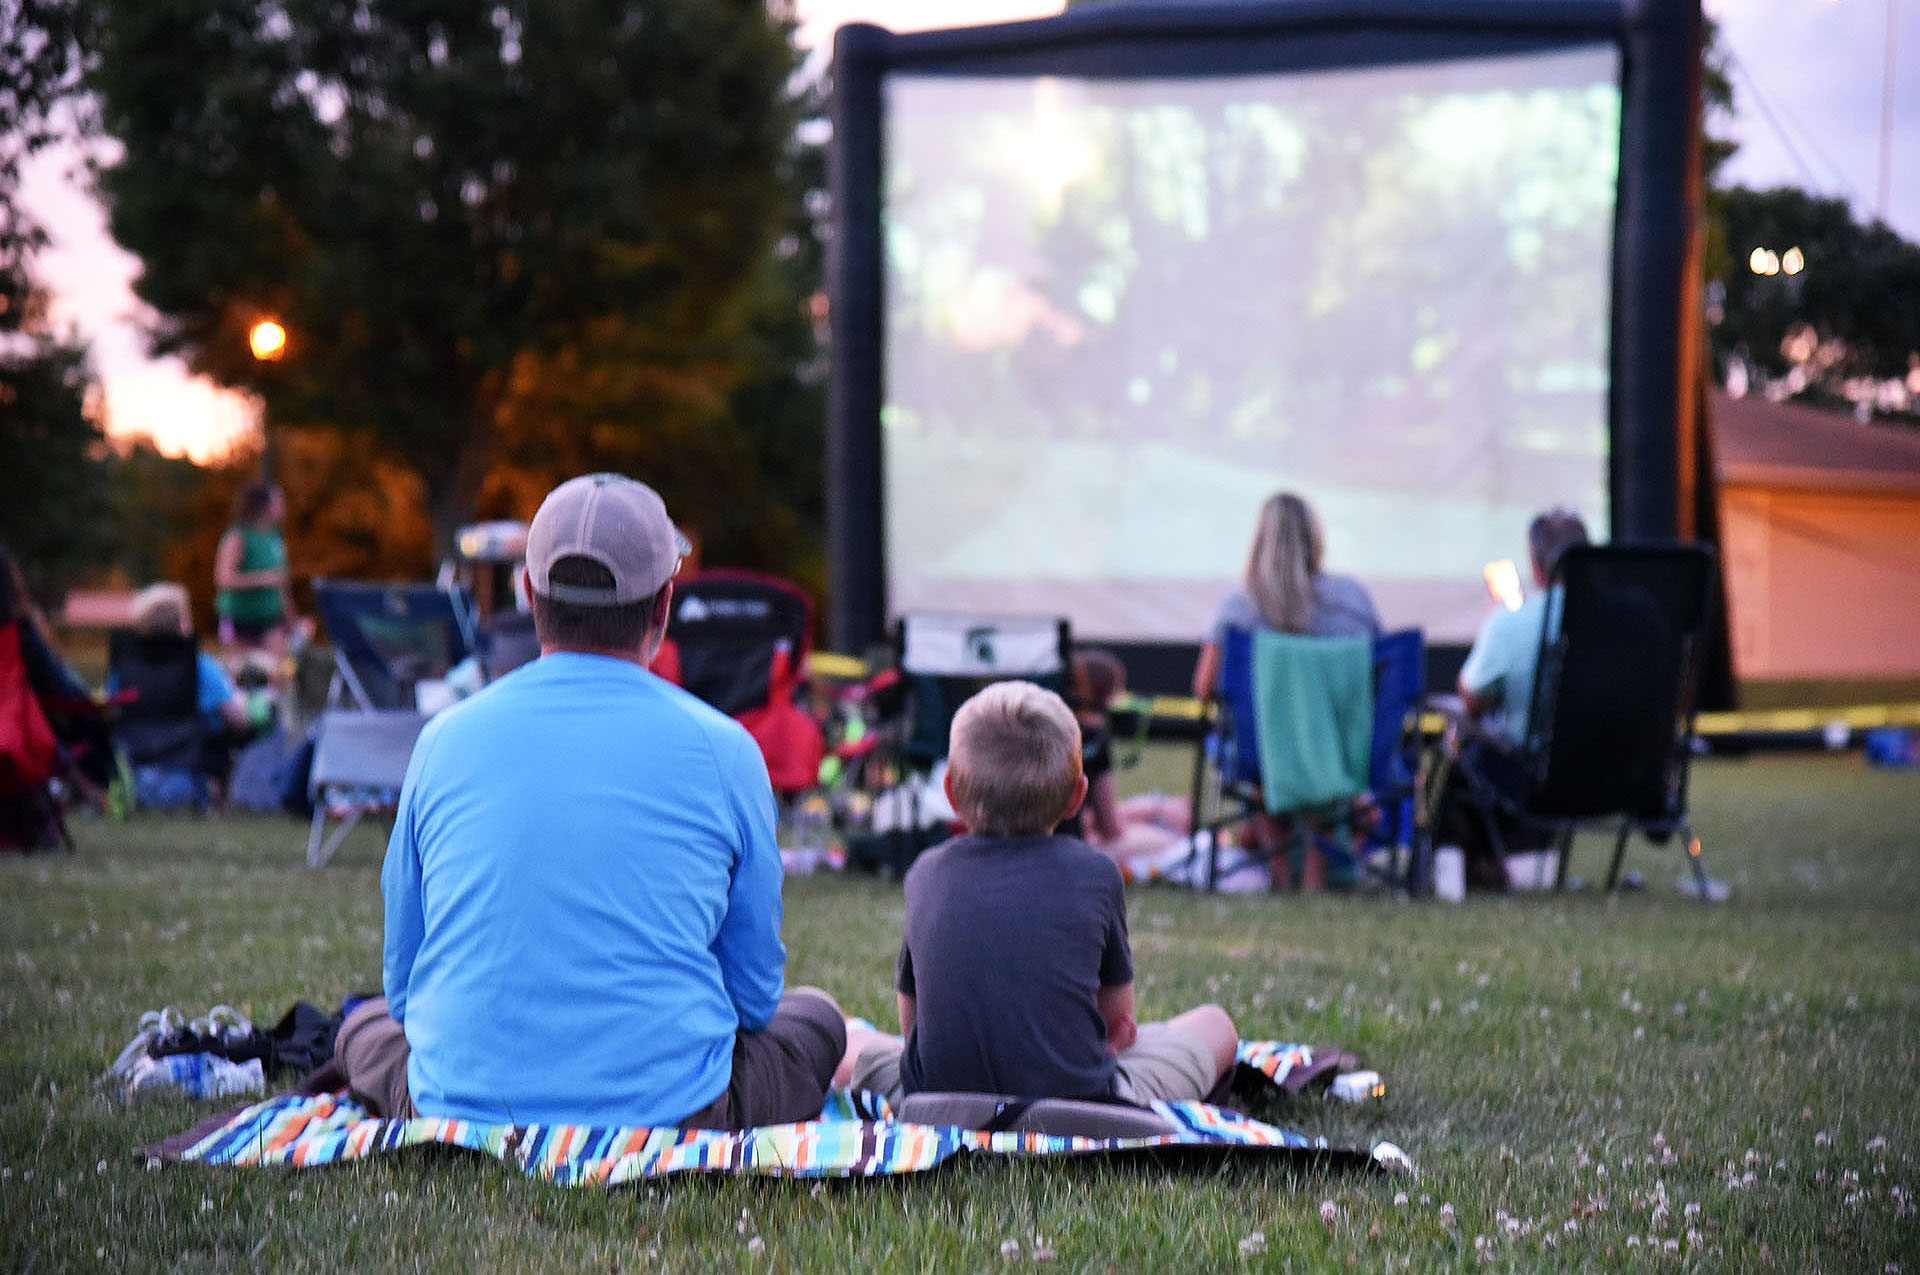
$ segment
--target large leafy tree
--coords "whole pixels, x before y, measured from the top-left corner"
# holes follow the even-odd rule
[[[1858,224],[1843,200],[1822,198],[1793,188],[1755,190],[1737,187],[1724,193],[1723,206],[1728,248],[1723,315],[1711,334],[1717,359],[1738,359],[1768,378],[1794,377],[1799,386],[1838,394],[1849,380],[1903,378],[1920,363],[1920,248],[1882,223]]]
[[[271,421],[344,426],[397,457],[423,481],[439,548],[490,491],[498,512],[530,513],[529,493],[567,465],[614,460],[653,467],[680,454],[757,469],[731,408],[741,388],[767,376],[762,328],[778,286],[776,246],[793,203],[791,45],[785,16],[754,0],[105,0],[95,83],[105,126],[125,152],[99,174],[115,237],[145,264],[135,290],[160,316],[153,343],[219,380],[261,393]],[[286,355],[275,364],[254,364],[244,333],[265,314],[289,329]],[[676,513],[697,520],[713,511],[687,502],[662,482]],[[764,485],[734,483],[728,494],[765,495]]]
[[[49,597],[77,573],[104,562],[113,550],[113,510],[107,491],[103,436],[86,403],[92,380],[84,349],[50,328],[45,295],[34,274],[34,256],[46,243],[45,231],[19,203],[22,164],[60,135],[59,109],[78,110],[85,25],[91,9],[75,0],[0,0],[0,458],[0,538],[20,560],[37,592]]]

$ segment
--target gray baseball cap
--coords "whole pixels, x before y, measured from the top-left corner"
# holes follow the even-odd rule
[[[652,596],[673,576],[690,546],[672,522],[659,495],[649,486],[615,473],[598,473],[570,479],[553,490],[540,505],[529,528],[525,561],[534,593],[574,605],[605,606],[636,603]],[[550,578],[553,563],[566,556],[582,556],[605,566],[615,581],[610,589],[553,583]]]

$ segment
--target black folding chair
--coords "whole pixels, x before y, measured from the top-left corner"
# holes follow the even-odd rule
[[[1544,624],[1525,743],[1510,760],[1519,767],[1519,789],[1496,782],[1467,753],[1442,764],[1435,799],[1451,791],[1469,802],[1496,853],[1505,859],[1508,828],[1537,831],[1557,840],[1559,859],[1556,888],[1564,888],[1573,835],[1579,827],[1619,820],[1618,836],[1607,876],[1608,890],[1615,888],[1629,837],[1636,829],[1655,843],[1679,837],[1702,900],[1711,897],[1698,842],[1688,818],[1688,787],[1697,693],[1715,598],[1715,559],[1710,547],[1691,545],[1583,546],[1566,550],[1554,574],[1560,622]],[[1446,783],[1448,769],[1458,774],[1461,783]]]
[[[205,788],[213,782],[224,788],[231,770],[233,738],[199,710],[199,647],[197,638],[185,635],[117,630],[109,636],[109,663],[116,692],[113,739],[130,768],[161,767],[194,776],[195,804],[204,805],[212,796]]]

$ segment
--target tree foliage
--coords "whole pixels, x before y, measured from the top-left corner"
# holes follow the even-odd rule
[[[1802,386],[1824,385],[1837,394],[1848,381],[1905,378],[1920,359],[1920,248],[1881,223],[1858,224],[1843,199],[1824,199],[1793,188],[1758,190],[1736,187],[1725,193],[1723,202],[1730,261],[1724,277],[1723,314],[1712,332],[1714,354],[1723,366],[1735,358],[1768,378],[1788,378],[1798,366]],[[1778,265],[1775,273],[1757,273],[1750,258],[1756,250],[1783,258],[1792,249],[1798,249],[1797,270]]]
[[[52,595],[77,573],[104,562],[114,548],[112,505],[107,493],[103,436],[86,403],[92,380],[84,349],[50,329],[44,294],[33,272],[34,255],[46,244],[45,232],[18,202],[23,163],[58,135],[57,109],[75,104],[82,66],[82,35],[90,8],[73,0],[0,0],[0,457],[0,535],[22,563],[37,594]]]
[[[553,479],[576,467],[615,463],[658,483],[678,515],[692,521],[778,498],[749,423],[734,419],[735,395],[784,357],[764,340],[769,310],[798,303],[780,284],[775,246],[796,201],[789,29],[758,0],[118,0],[106,0],[96,82],[106,129],[124,144],[124,157],[99,174],[115,237],[145,263],[135,290],[160,316],[154,345],[221,381],[259,391],[272,421],[321,423],[355,431],[419,476],[442,550],[456,525],[477,510],[525,515]],[[290,334],[279,363],[253,364],[244,332],[261,315],[278,317]]]

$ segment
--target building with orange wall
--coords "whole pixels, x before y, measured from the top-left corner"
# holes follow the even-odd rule
[[[1743,681],[1910,679],[1920,676],[1920,429],[1857,422],[1849,415],[1794,404],[1714,394],[1711,415],[1723,559],[1735,675]]]

